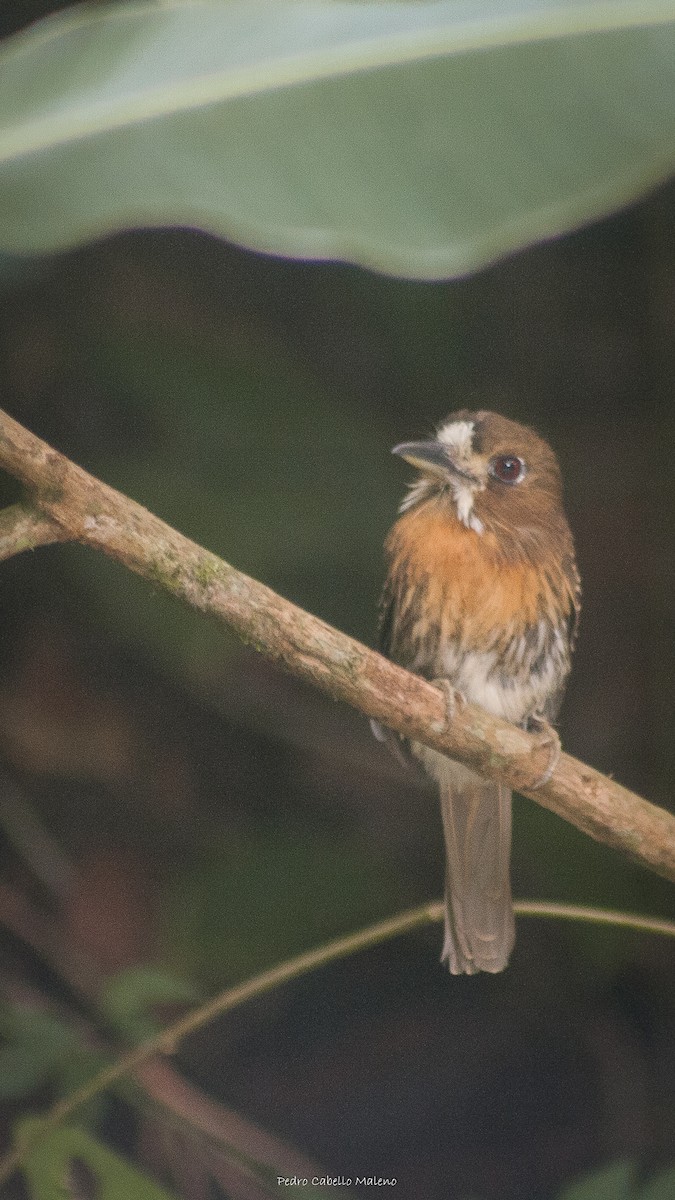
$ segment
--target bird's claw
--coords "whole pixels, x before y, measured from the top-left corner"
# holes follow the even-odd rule
[[[559,761],[561,753],[561,745],[559,736],[551,724],[542,715],[534,714],[528,719],[528,730],[543,735],[539,745],[543,748],[548,746],[550,750],[549,761],[543,773],[533,782],[528,784],[526,791],[533,791],[543,786],[550,781]]]
[[[447,677],[440,677],[432,680],[432,684],[437,687],[444,693],[445,701],[445,720],[441,725],[439,722],[438,732],[442,732],[452,723],[458,708],[464,707],[467,703],[466,698],[459,690],[453,687],[450,681]]]

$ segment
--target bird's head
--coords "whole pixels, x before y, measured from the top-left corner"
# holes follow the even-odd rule
[[[401,506],[402,512],[425,502],[441,504],[449,515],[480,536],[487,530],[498,535],[532,532],[557,522],[558,513],[562,516],[560,472],[556,458],[548,443],[529,428],[495,413],[460,411],[451,415],[439,428],[434,439],[398,444],[392,450],[421,472]]]

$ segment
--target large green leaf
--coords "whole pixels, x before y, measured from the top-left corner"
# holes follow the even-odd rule
[[[624,203],[669,174],[675,157],[675,0],[442,0],[438,3],[378,3],[178,0],[166,3],[84,7],[50,18],[7,43],[0,59],[0,248],[9,252],[48,251],[127,226],[179,224],[197,226],[254,248],[291,256],[344,259],[412,277],[439,278],[463,272],[538,238],[554,235]]]

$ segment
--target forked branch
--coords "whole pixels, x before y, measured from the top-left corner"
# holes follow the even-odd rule
[[[592,837],[611,846],[675,882],[675,817],[566,754],[562,754],[549,781],[534,792],[529,787],[547,767],[548,751],[537,738],[472,706],[459,707],[451,722],[446,721],[446,696],[438,689],[284,599],[188,539],[136,503],[83,470],[0,411],[0,465],[24,485],[30,499],[30,511],[41,515],[34,525],[35,545],[50,540],[75,540],[96,548],[200,611],[215,615],[264,655],[337,700],[344,701],[388,727],[451,756],[485,776],[501,780],[561,816]],[[23,515],[15,510],[6,510],[3,529],[7,545],[23,550],[18,530]]]
[[[25,550],[60,541],[68,540],[68,535],[63,528],[56,523],[43,512],[29,504],[18,503],[0,511],[0,562]]]

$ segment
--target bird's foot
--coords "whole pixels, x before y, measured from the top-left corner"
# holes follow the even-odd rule
[[[543,735],[539,744],[542,748],[549,747],[549,762],[541,776],[527,786],[526,791],[536,790],[549,782],[558,764],[561,753],[561,745],[559,736],[551,724],[542,716],[534,713],[528,720],[527,727],[529,732],[538,733]]]
[[[447,729],[454,719],[457,710],[463,708],[467,703],[466,698],[459,690],[453,687],[450,681],[447,677],[440,677],[431,680],[431,683],[443,692],[445,700],[445,719],[443,723],[438,723],[437,732],[442,732]]]

